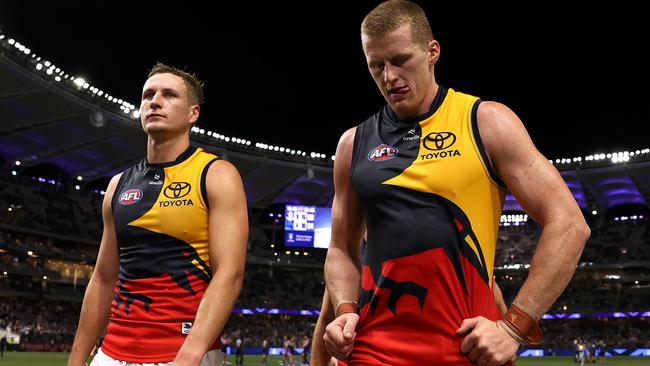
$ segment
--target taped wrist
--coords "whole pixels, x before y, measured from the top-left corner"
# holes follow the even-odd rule
[[[358,303],[353,301],[344,301],[339,304],[336,309],[335,313],[335,317],[337,317],[343,314],[348,313],[357,313],[358,311]]]
[[[539,325],[539,319],[537,316],[518,305],[513,303],[507,311],[502,320],[498,322],[514,339],[523,344],[533,345],[538,345],[542,343],[543,339],[543,333]]]

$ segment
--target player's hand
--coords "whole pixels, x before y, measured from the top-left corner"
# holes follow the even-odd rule
[[[456,334],[460,336],[467,334],[461,344],[461,352],[468,355],[470,360],[480,366],[497,366],[502,365],[509,361],[514,361],[519,344],[517,341],[504,330],[497,326],[497,323],[483,317],[479,317],[464,319]]]
[[[359,315],[355,313],[345,313],[336,318],[326,327],[326,331],[323,337],[328,352],[333,356],[340,360],[346,360],[350,353],[351,353],[356,335],[356,329],[359,319]]]

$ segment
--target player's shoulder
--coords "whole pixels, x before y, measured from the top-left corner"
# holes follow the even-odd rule
[[[117,184],[121,178],[125,173],[125,171],[115,174],[113,177],[112,176],[109,182],[109,187],[112,185],[117,185]]]
[[[202,188],[206,202],[210,202],[210,206],[219,202],[223,203],[228,202],[239,205],[242,201],[245,205],[245,196],[242,179],[237,168],[231,163],[221,159],[212,162],[208,168],[204,179],[202,179]]]
[[[240,179],[240,174],[235,165],[228,161],[223,159],[219,159],[212,162],[208,169],[208,176],[212,179]]]
[[[351,145],[354,141],[357,129],[357,126],[348,129],[342,134],[339,140],[338,146],[337,150],[343,147],[351,146]]]
[[[110,199],[114,194],[120,180],[124,174],[124,172],[120,172],[120,173],[115,174],[110,180],[105,191],[105,198],[106,198]]]
[[[477,117],[479,125],[487,125],[487,127],[498,129],[507,129],[511,128],[513,124],[521,125],[521,121],[514,111],[504,104],[496,101],[482,101],[479,105],[477,111]]]

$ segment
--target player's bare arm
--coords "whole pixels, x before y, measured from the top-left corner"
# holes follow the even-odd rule
[[[107,325],[110,313],[110,307],[113,297],[115,286],[118,279],[119,263],[119,253],[113,219],[111,202],[121,173],[111,178],[102,203],[103,232],[96,264],[85,293],[78,326],[68,362],[68,366],[77,366],[85,364],[100,335]]]
[[[515,113],[502,104],[484,101],[478,108],[478,124],[480,134],[493,166],[510,191],[527,213],[537,221],[543,228],[531,265],[528,276],[513,303],[538,319],[547,311],[563,291],[573,274],[590,231],[578,206],[559,173],[535,147],[522,123]],[[463,334],[472,329],[461,345],[461,350],[469,354],[470,359],[480,365],[500,364],[512,358],[516,352],[519,343],[503,329],[487,319],[480,317],[465,320],[458,332]]]
[[[352,128],[342,135],[337,148],[334,170],[335,195],[332,206],[332,235],[325,265],[325,275],[328,292],[333,304],[335,313],[342,304],[357,301],[358,297],[360,280],[360,272],[359,247],[364,229],[364,221],[360,204],[352,186],[350,175],[354,137],[356,128]],[[337,317],[327,327],[324,339],[329,352],[336,358],[343,359],[347,357],[351,351],[358,319],[358,315],[354,313],[347,313]]]
[[[325,327],[334,320],[334,312],[327,289],[325,289],[322,302],[320,314],[315,327],[312,339],[312,350],[311,354],[310,365],[315,366],[327,366],[331,358],[330,354],[328,353],[324,343],[323,337],[325,333]]]
[[[536,149],[522,123],[512,111],[502,104],[491,102],[481,103],[478,111],[480,132],[485,145],[499,175],[522,208],[542,226],[543,230],[531,263],[528,277],[514,301],[538,316],[543,315],[553,304],[565,288],[574,272],[585,244],[590,234],[590,230],[573,196],[555,167]]]

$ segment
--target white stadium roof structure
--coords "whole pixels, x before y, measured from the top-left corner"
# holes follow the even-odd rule
[[[71,181],[81,176],[85,184],[114,175],[145,156],[145,136],[140,127],[137,109],[134,105],[108,94],[65,72],[0,32],[0,154],[6,167],[25,169],[45,164],[53,165],[66,173]],[[193,143],[216,153],[234,164],[242,175],[250,207],[262,210],[276,203],[291,203],[330,207],[334,192],[332,180],[332,157],[320,153],[297,151],[290,148],[249,141],[245,138],[227,137],[212,131],[205,131],[198,126],[190,133]],[[550,160],[557,166],[584,212],[615,212],[622,208],[647,211],[650,200],[650,149]],[[505,207],[506,212],[523,211],[509,194]]]

